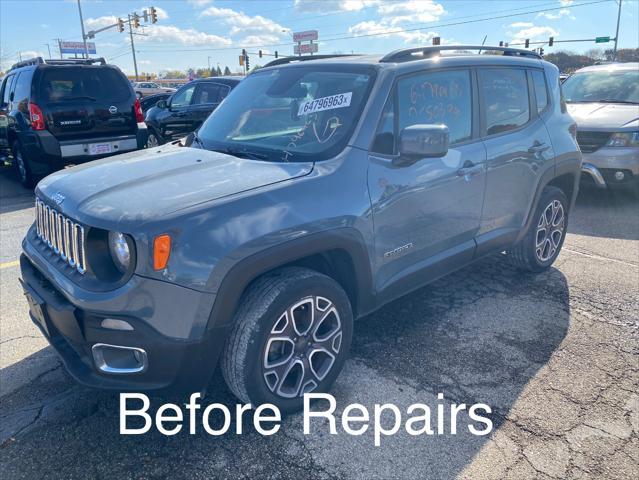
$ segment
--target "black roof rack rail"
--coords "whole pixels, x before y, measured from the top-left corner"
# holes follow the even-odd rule
[[[541,55],[532,51],[507,47],[503,47],[480,45],[446,45],[444,46],[431,46],[402,49],[391,52],[380,59],[380,63],[400,62],[423,59],[438,55],[442,51],[470,50],[485,51],[501,51],[506,56],[520,56],[541,59]],[[421,53],[421,57],[413,54]]]
[[[45,60],[41,57],[36,57],[15,63],[11,66],[10,70],[32,65],[44,64],[59,65],[75,65],[99,63],[102,65],[106,65],[106,60],[102,57],[77,59],[73,58],[67,59],[51,59]]]
[[[300,56],[289,56],[280,58],[273,60],[265,65],[264,64],[264,68],[269,67],[286,64],[298,61],[306,61],[323,59],[332,58],[347,57],[358,56],[354,54],[326,54],[324,55]]]

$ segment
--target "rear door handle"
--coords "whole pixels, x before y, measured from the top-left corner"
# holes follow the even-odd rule
[[[475,175],[479,173],[483,170],[483,164],[475,164],[471,161],[466,161],[463,167],[457,170],[457,176],[470,176]]]
[[[545,143],[539,143],[532,146],[528,149],[528,153],[532,153],[531,154],[544,152],[550,148],[550,146]]]

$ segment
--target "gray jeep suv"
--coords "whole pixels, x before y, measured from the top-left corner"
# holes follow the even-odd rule
[[[452,49],[479,50],[473,47],[430,47],[402,50],[383,56],[324,56],[278,59],[244,79],[197,131],[184,141],[85,164],[50,175],[36,189],[36,221],[23,241],[22,278],[32,318],[59,353],[71,374],[85,385],[117,389],[206,389],[218,362],[231,391],[246,403],[272,402],[287,412],[301,407],[303,393],[328,390],[343,366],[352,339],[354,319],[486,255],[505,251],[515,265],[533,273],[549,268],[561,249],[580,177],[581,155],[575,139],[575,126],[561,98],[558,69],[530,51],[492,47],[493,55],[455,54]]]

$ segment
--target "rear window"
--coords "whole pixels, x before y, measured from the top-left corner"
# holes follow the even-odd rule
[[[117,102],[127,100],[131,95],[130,87],[121,73],[114,69],[110,68],[64,67],[65,68],[45,69],[40,85],[40,97],[49,102],[58,102],[75,99],[90,98],[105,102]]]

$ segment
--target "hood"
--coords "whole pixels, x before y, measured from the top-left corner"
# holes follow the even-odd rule
[[[580,130],[607,130],[630,129],[639,127],[639,105],[600,103],[568,103],[568,111],[577,124]]]
[[[60,171],[48,176],[39,183],[36,190],[42,198],[55,198],[60,210],[82,222],[97,226],[115,222],[130,221],[142,222],[152,220],[188,207],[306,175],[312,171],[314,163],[278,163],[242,159],[216,152],[173,145],[142,150],[99,160]]]

